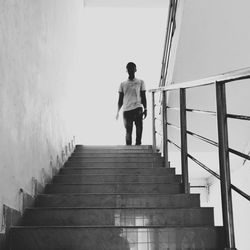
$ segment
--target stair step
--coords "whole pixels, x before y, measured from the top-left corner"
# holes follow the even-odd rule
[[[105,153],[95,152],[91,152],[93,153],[88,152],[85,152],[81,153],[73,153],[70,158],[73,159],[90,158],[88,157],[101,158],[108,158],[112,157],[117,158],[125,158],[123,157],[130,158],[151,158],[160,158],[161,156],[161,154],[157,153],[133,153],[115,153],[117,152],[111,153],[113,152],[108,153],[104,152]]]
[[[76,145],[75,150],[75,151],[82,150],[97,150],[110,149],[118,151],[121,150],[140,150],[152,150],[152,145],[139,145],[141,146],[133,145],[128,146],[126,145]]]
[[[108,193],[167,193],[165,194],[181,193],[182,191],[182,185],[173,183],[169,184],[153,184],[149,183],[145,184],[136,183],[126,184],[106,184],[108,183],[102,184],[63,184],[55,183],[53,184],[47,184],[45,188],[45,193],[49,194],[50,193],[101,193],[99,192]]]
[[[106,182],[114,182],[125,183],[132,182],[141,183],[145,182],[152,183],[166,183],[181,182],[181,176],[179,175],[169,174],[165,176],[161,176],[139,175],[104,175],[100,174],[92,175],[82,175],[75,174],[73,175],[58,175],[53,178],[53,183],[61,183],[82,184],[86,184],[90,183],[94,184]]]
[[[152,163],[161,163],[163,162],[163,158],[157,157],[140,157],[142,158],[136,157],[70,157],[68,160],[68,162],[82,163],[89,162],[102,162],[100,163],[107,162],[113,162],[118,163],[116,162],[127,163],[131,162],[135,163],[139,162],[141,163],[145,162]]]
[[[47,207],[86,207],[118,207],[116,208],[125,207],[146,207],[171,208],[180,207],[184,208],[193,207],[199,207],[200,203],[199,194],[173,194],[169,195],[163,194],[149,194],[145,193],[139,194],[112,194],[108,193],[96,194],[47,194],[39,195],[36,200],[36,206]]]
[[[138,175],[152,175],[156,176],[158,175],[162,176],[170,174],[175,174],[175,169],[173,168],[136,168],[128,167],[126,168],[122,167],[118,168],[114,167],[114,168],[109,167],[109,168],[79,167],[64,167],[60,170],[60,174],[93,174],[114,175],[121,175],[125,174]]]
[[[90,148],[86,148],[84,149],[78,149],[74,150],[73,154],[91,153],[118,153],[116,154],[123,153],[145,153],[150,154],[157,153],[159,152],[155,152],[151,149],[143,149],[133,148],[131,149],[127,148],[123,149],[105,148],[96,148],[98,149]]]
[[[152,249],[166,250],[164,249],[183,250],[197,249],[208,250],[213,250],[224,249],[223,244],[223,229],[220,227],[107,227],[13,227],[11,230],[11,236],[10,241],[11,243],[10,250],[53,250],[57,249],[64,250],[68,249],[73,250],[127,250],[136,248],[141,250]]]
[[[213,215],[213,209],[211,208],[168,208],[114,208],[77,208],[73,207],[71,208],[36,208],[26,209],[22,225],[29,226],[73,226],[88,225],[133,226],[148,226],[152,225],[163,226],[214,226]]]
[[[213,250],[224,249],[224,242],[223,227],[214,227],[214,219],[213,208],[200,208],[200,196],[196,194],[184,194],[180,175],[175,175],[175,168],[164,168],[164,160],[159,153],[153,152],[153,147],[148,145],[138,146],[87,146],[77,145],[74,152],[54,179],[52,183],[46,185],[44,194],[38,195],[35,203],[35,207],[26,209],[20,226],[11,228],[9,233],[10,245],[8,249],[15,250],[143,250]]]
[[[164,163],[162,162],[81,162],[67,161],[64,166],[67,167],[90,167],[95,168],[93,167],[100,168],[142,168],[160,168],[164,166]]]

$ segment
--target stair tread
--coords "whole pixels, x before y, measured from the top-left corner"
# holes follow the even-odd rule
[[[160,154],[146,153],[97,153],[93,152],[93,153],[86,152],[84,153],[83,153],[76,155],[75,154],[71,155],[69,159],[89,158],[103,158],[101,157],[106,158],[106,157],[110,158],[115,158],[134,157],[140,159],[141,157],[156,158],[162,158]]]
[[[134,149],[132,148],[140,149],[144,149],[144,148],[148,149],[152,149],[152,145],[85,145],[77,144],[76,147],[76,149],[81,148],[86,149],[91,148],[92,150],[92,148],[96,149],[101,148],[108,148],[121,149],[119,148],[125,149],[123,148],[128,149]]]
[[[138,171],[156,171],[166,173],[166,174],[175,172],[175,169],[168,169],[157,167],[138,167],[140,168],[132,167],[87,167],[81,166],[83,167],[78,167],[66,166],[60,170],[61,172],[66,171],[71,171],[78,170],[87,172],[87,170],[94,171],[115,171],[123,171],[127,172]],[[144,175],[147,175],[145,172]]]
[[[130,192],[123,193],[119,192],[115,193],[111,192],[107,192],[103,193],[99,192],[91,193],[93,192],[79,193],[75,193],[71,192],[73,193],[46,193],[43,195],[71,195],[69,196],[74,195],[146,195],[144,196],[148,195],[152,196],[154,195],[158,195],[158,193],[128,193]],[[182,194],[180,193],[176,193],[172,194],[167,194],[169,195],[173,195]],[[165,195],[164,193],[163,195]]]
[[[116,210],[200,210],[209,210],[214,208],[212,207],[191,207],[187,208],[179,207],[172,208],[166,207],[160,207],[162,208],[156,207],[30,207],[25,209],[28,211],[35,210],[64,210],[62,209],[69,210],[75,210],[82,209],[86,210],[90,209],[99,210],[105,209]]]
[[[125,183],[113,182],[108,183],[105,182],[101,183],[50,183],[46,185],[49,186],[65,185],[72,186],[72,185],[79,186],[95,186],[106,185],[104,186],[113,185],[122,185],[120,186],[127,185],[135,185],[137,186],[145,184],[150,185],[157,185],[157,184],[161,185],[165,185],[169,186],[174,185],[178,185],[182,184],[177,182],[175,183],[150,183],[152,182],[141,183],[129,182]]]
[[[59,172],[59,174],[54,177],[58,177],[73,176],[85,176],[83,177],[88,176],[131,176],[135,177],[133,176],[142,177],[147,177],[150,175],[141,174],[143,175],[139,174],[97,174],[99,173],[95,174],[96,173],[92,174],[87,173],[85,174],[70,174],[64,175],[66,174],[60,174]],[[172,173],[169,173],[168,176],[177,176],[181,177],[181,175]],[[151,175],[150,176],[154,177],[163,178],[166,176]]]
[[[148,169],[157,170],[159,169],[167,171],[175,171],[175,169],[173,168],[156,167],[139,167],[138,170]],[[72,167],[68,166],[66,167],[61,168],[64,169],[97,169],[99,170],[104,168],[98,167]],[[106,167],[105,170],[111,169],[120,170],[124,169],[129,170],[133,170],[137,168],[133,167],[118,167],[120,168],[114,167]]]
[[[44,194],[39,194],[39,196],[75,196],[96,195],[106,195],[117,196],[121,195],[136,196],[140,195],[143,196],[151,195],[156,196],[168,196],[166,197],[173,196],[199,196],[199,194],[189,194],[181,193],[173,194],[155,193],[156,194],[148,193],[101,193],[97,192],[99,193],[65,193],[52,194],[48,194],[42,193]]]
[[[180,185],[180,183],[161,183],[155,182],[157,183],[147,182],[141,182],[137,183],[133,182],[127,182],[123,183],[117,182],[112,182],[108,183],[104,182],[103,183],[99,182],[100,183],[86,183],[88,184],[84,183],[50,183],[46,185],[138,185],[147,184],[152,185],[156,184],[155,185],[159,184],[166,185]]]
[[[144,226],[119,226],[93,225],[91,226],[41,226],[19,227],[12,228],[12,240],[11,249],[20,250],[51,250],[60,249],[83,250],[111,250],[121,249],[126,250],[131,249],[129,244],[145,247],[139,249],[155,249],[154,246],[160,246],[160,249],[167,249],[166,247],[171,244],[172,249],[180,250],[181,249],[196,249],[211,250],[224,249],[223,244],[223,227],[207,226],[164,226],[160,225]],[[182,240],[190,235],[195,236],[194,241],[189,242],[185,241],[185,248],[179,247]],[[150,240],[144,240],[154,236],[159,241],[153,242]],[[138,238],[138,234],[145,237],[141,238]]]
[[[15,229],[31,229],[40,228],[44,229],[49,228],[70,228],[74,229],[81,228],[178,228],[182,229],[189,228],[187,229],[194,228],[199,229],[210,228],[214,229],[215,228],[224,228],[221,226],[213,226],[209,225],[201,226],[180,226],[176,225],[174,226],[158,225],[140,226],[126,226],[102,225],[85,225],[67,226],[58,226],[52,225],[54,226],[13,226],[10,228]]]

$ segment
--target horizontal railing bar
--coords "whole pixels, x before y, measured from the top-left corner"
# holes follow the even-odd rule
[[[196,186],[190,186],[190,188],[208,188],[206,186],[198,185]]]
[[[172,144],[176,147],[181,151],[181,147],[179,146],[175,143],[169,139],[166,140],[171,144]]]
[[[157,131],[156,130],[156,134],[157,134],[161,136],[164,136],[162,134]]]
[[[215,172],[206,166],[195,158],[189,154],[188,153],[188,157],[192,160],[197,164],[201,166],[204,169],[210,173],[218,179],[220,180],[220,176]],[[239,194],[245,198],[250,201],[250,196],[232,184],[231,183],[231,188]],[[172,141],[168,139],[168,142],[172,144],[180,150],[182,149],[177,145],[177,144]]]
[[[231,188],[239,194],[249,201],[250,201],[250,196],[235,186],[231,184]]]
[[[174,128],[180,130],[180,127],[171,123],[167,122],[167,126],[168,124],[169,126]]]
[[[250,160],[250,156],[240,152],[231,148],[229,148],[229,152],[239,156],[247,160]]]
[[[155,120],[162,122],[162,120],[158,118],[155,118]]]
[[[217,178],[220,179],[220,176],[215,172],[206,166],[195,158],[189,154],[187,154],[189,158],[195,162],[197,164],[210,173]],[[168,139],[168,142],[172,144],[178,148],[180,150],[182,149],[176,144],[172,141]]]
[[[213,111],[209,111],[196,109],[186,109],[186,111],[195,113],[208,114],[214,116],[216,116],[217,113]]]
[[[186,131],[187,133],[188,134],[196,138],[206,142],[214,146],[218,147],[218,143],[212,140],[197,134],[188,130]],[[173,124],[169,123],[166,124],[174,128],[179,130],[181,128]]]
[[[217,113],[213,111],[208,111],[204,110],[194,109],[187,108],[186,111],[195,113],[208,114],[215,116],[216,116]],[[167,106],[168,109],[176,110],[180,110],[181,109],[177,107],[173,107]]]
[[[167,109],[180,110],[180,108],[176,107],[165,106],[167,107]]]
[[[237,119],[246,120],[250,120],[250,116],[238,115],[231,114],[227,114],[227,117],[230,118]]]
[[[192,155],[188,154],[188,157],[192,160],[197,164],[207,171],[208,172],[214,176],[218,179],[220,180],[220,176],[215,172],[209,168],[204,164],[202,163],[194,157]]]
[[[206,142],[214,146],[218,147],[218,143],[212,140],[197,134],[187,130],[187,134],[188,134],[196,138]]]
[[[210,77],[202,79],[191,81],[180,83],[167,85],[167,86],[149,90],[151,92],[157,92],[175,90],[183,88],[190,88],[204,86],[210,85],[216,83],[214,82],[221,83],[229,82],[233,81],[246,79],[250,78],[250,67],[242,69],[227,72],[223,74]]]

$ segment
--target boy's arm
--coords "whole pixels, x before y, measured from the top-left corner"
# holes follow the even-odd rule
[[[124,94],[125,93],[119,92],[118,107],[116,116],[116,120],[118,120],[119,116],[119,112],[123,104],[123,100]]]
[[[141,91],[141,102],[144,108],[144,113],[143,111],[144,118],[143,118],[144,120],[147,116],[147,104],[146,95],[146,91]]]

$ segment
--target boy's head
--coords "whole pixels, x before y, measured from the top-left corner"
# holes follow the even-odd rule
[[[131,73],[135,73],[137,71],[136,66],[136,64],[132,62],[129,62],[126,67],[127,68],[127,72],[130,74]]]

